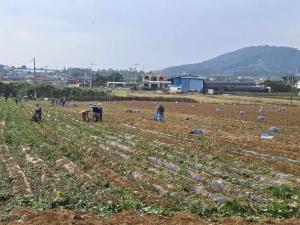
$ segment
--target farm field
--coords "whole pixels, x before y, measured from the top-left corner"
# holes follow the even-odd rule
[[[199,102],[206,103],[224,104],[251,105],[260,105],[258,104],[265,105],[290,105],[290,97],[283,93],[261,94],[254,95],[249,93],[241,95],[237,94],[211,95],[205,95],[191,94],[187,95],[169,94],[158,94],[151,92],[153,93],[128,93],[128,96],[137,97],[150,97],[148,96],[156,97],[158,96],[168,98],[172,98],[180,96],[186,98],[193,99]],[[293,96],[293,106],[300,106],[299,96]]]
[[[300,108],[296,106],[286,106],[284,110],[280,110],[275,106],[276,100],[271,99],[254,102],[244,98],[247,104],[234,105],[231,99],[213,101],[202,96],[198,103],[169,102],[164,104],[167,118],[165,122],[158,122],[153,120],[156,102],[125,101],[121,102],[104,102],[104,123],[82,122],[80,111],[87,108],[88,102],[80,102],[77,107],[65,108],[58,106],[50,107],[48,102],[41,102],[43,109],[43,121],[39,125],[30,121],[35,102],[22,103],[22,107],[9,100],[6,104],[2,97],[0,103],[0,223],[11,224],[22,219],[25,224],[44,224],[54,215],[73,224],[88,219],[90,224],[142,224],[207,224],[211,223],[234,224],[253,224],[262,223],[285,224],[300,224]],[[261,140],[259,134],[266,133],[273,124],[281,129],[272,140]],[[260,106],[264,106],[265,121],[257,121]],[[197,127],[206,131],[204,135],[188,134]],[[241,116],[239,111],[244,111],[245,115]],[[40,218],[34,222],[29,219]]]

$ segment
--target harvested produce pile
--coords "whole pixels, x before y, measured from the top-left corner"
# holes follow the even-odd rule
[[[30,121],[35,102],[24,103],[22,109],[11,101],[6,103],[1,98],[0,119],[0,207],[3,212],[13,210],[16,206],[46,210],[57,208],[88,212],[105,217],[122,211],[133,210],[140,214],[152,214],[168,216],[191,214],[213,221],[218,220],[226,223],[222,217],[241,216],[250,221],[264,221],[281,219],[284,224],[298,222],[300,217],[300,127],[300,109],[296,107],[288,107],[280,112],[275,106],[264,106],[264,112],[258,111],[262,108],[257,105],[201,104],[189,103],[163,103],[166,109],[166,122],[153,121],[156,103],[152,102],[104,102],[104,123],[82,122],[80,113],[89,103],[78,103],[79,107],[65,108],[57,106],[51,108],[48,102],[42,102],[43,112],[43,121],[39,124]],[[280,128],[280,132],[271,140],[260,140],[260,134],[268,131],[274,124]],[[193,129],[204,129],[204,134],[190,134]],[[265,120],[257,121],[257,116],[263,112]],[[240,111],[246,112],[241,116]]]

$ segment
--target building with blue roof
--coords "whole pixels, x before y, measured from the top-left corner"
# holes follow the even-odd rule
[[[171,83],[170,87],[176,87],[180,88],[182,93],[193,92],[199,92],[204,93],[205,83],[204,79],[198,77],[190,76],[178,76],[176,77],[169,78],[169,80]]]

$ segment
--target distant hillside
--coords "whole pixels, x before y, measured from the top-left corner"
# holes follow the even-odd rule
[[[173,75],[184,73],[199,75],[208,75],[213,73],[215,75],[246,75],[250,74],[263,75],[280,75],[290,73],[295,73],[296,68],[300,69],[300,52],[298,49],[286,47],[256,46],[258,47],[249,47],[225,54],[201,63],[192,64],[170,67],[163,70],[166,74]]]

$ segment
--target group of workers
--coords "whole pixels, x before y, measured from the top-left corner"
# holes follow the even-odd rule
[[[66,98],[64,97],[59,98],[61,99],[52,99],[50,105],[53,106],[54,106],[54,104],[58,105],[62,105],[64,107],[66,102]]]
[[[91,111],[93,114],[93,121],[96,122],[102,121],[103,115],[103,107],[101,103],[99,103],[97,107],[95,104],[89,108],[91,109],[81,111],[81,113],[83,121],[89,122],[90,121],[89,114]],[[35,109],[34,114],[32,118],[32,120],[38,123],[41,122],[42,116],[42,108],[39,103],[37,103]]]
[[[95,104],[88,109],[81,111],[82,120],[86,122],[89,122],[90,120],[90,118],[89,115],[91,111],[93,114],[93,121],[96,122],[102,122],[103,111],[103,107],[101,103],[99,103],[98,106]],[[155,113],[154,120],[159,121],[163,121],[165,120],[165,116],[164,115],[165,109],[163,105],[159,105],[157,108],[156,115]]]
[[[19,102],[20,104],[22,102],[22,98],[21,97],[17,97],[15,98],[14,99],[14,100],[16,104],[17,106]],[[24,102],[28,102],[28,98],[23,98]],[[5,101],[7,102],[8,97],[5,97]]]
[[[22,102],[23,99],[25,101],[23,102],[28,102],[28,100],[32,100],[32,96],[30,94],[29,98],[28,96],[22,97],[18,97],[18,96],[13,98],[10,96],[6,95],[4,97],[6,103],[10,97],[11,98],[15,101],[16,105],[18,105],[18,103]]]
[[[90,105],[89,109],[88,109],[81,111],[82,120],[86,122],[88,122],[91,120],[89,116],[90,113],[94,113],[93,114],[92,118],[94,122],[102,122],[103,120],[103,110],[104,112],[103,106],[100,102],[98,105],[98,107],[96,104]],[[158,104],[156,113],[154,117],[154,120],[159,121],[164,121],[165,119],[165,114],[164,116],[165,109],[163,105],[159,105]],[[42,108],[39,103],[37,103],[35,109],[34,116],[33,114],[32,120],[38,123],[41,122],[42,116]]]
[[[91,106],[90,107],[89,109],[81,111],[82,119],[83,121],[88,122],[90,121],[90,118],[89,115],[91,111],[93,114],[93,121],[96,122],[100,122],[98,121],[102,122],[103,112],[103,107],[101,103],[99,103],[98,106],[95,104]]]

